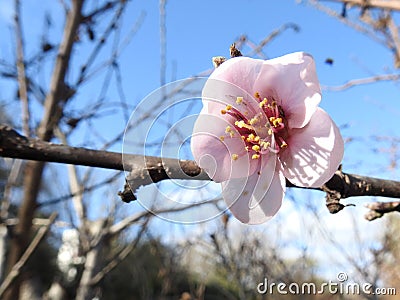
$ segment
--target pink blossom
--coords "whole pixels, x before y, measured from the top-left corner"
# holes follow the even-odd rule
[[[326,112],[318,106],[321,99],[321,93],[313,58],[308,54],[300,52],[265,61],[244,57],[232,58],[220,65],[211,75],[204,86],[202,96],[203,108],[195,124],[191,146],[195,160],[209,175],[214,181],[222,183],[222,195],[233,215],[243,223],[254,224],[263,223],[275,215],[280,208],[286,189],[285,178],[297,186],[306,187],[319,187],[329,180],[337,169],[343,157],[343,141],[339,130]]]

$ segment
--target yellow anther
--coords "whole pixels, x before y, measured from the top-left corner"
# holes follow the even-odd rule
[[[241,104],[243,101],[243,97],[237,97],[236,102],[237,104]]]
[[[253,125],[259,122],[259,117],[253,117],[249,122],[250,125]]]
[[[232,154],[232,156],[231,157],[233,161],[234,159],[234,161],[238,159],[238,155],[236,154]]]
[[[251,135],[250,133],[246,140],[248,142],[254,141],[255,136],[253,136],[255,135],[251,133]]]
[[[259,136],[255,136],[254,140],[255,142],[259,142],[260,138]]]
[[[249,146],[245,146],[245,149],[248,153],[249,149]]]
[[[228,133],[232,132],[232,130],[230,126],[227,126],[225,130],[226,133]]]
[[[255,98],[260,98],[260,96],[259,92],[255,92],[254,95]]]
[[[252,159],[257,159],[261,156],[257,154],[253,154],[252,157]]]
[[[224,136],[220,136],[219,139],[223,142],[225,138]]]
[[[260,145],[262,146],[260,147],[264,147],[262,148],[266,149],[270,146],[270,142],[268,142],[262,141]]]
[[[267,104],[268,102],[267,98],[264,98],[263,101],[262,100],[259,104],[260,108],[261,108]]]
[[[253,150],[257,152],[260,150],[260,146],[258,145],[253,145],[252,147],[252,151]]]
[[[278,127],[282,122],[283,121],[282,118],[271,117],[269,118],[271,122],[274,127]]]
[[[287,146],[288,146],[286,142],[283,141],[281,145],[280,144],[280,148],[287,148]]]
[[[232,106],[231,105],[227,105],[226,108],[227,112],[228,111],[232,109]]]
[[[234,132],[230,131],[232,132],[229,133],[231,138],[235,137],[234,136]]]
[[[223,109],[221,110],[221,114],[223,114],[223,115],[227,113],[227,111]]]
[[[235,127],[236,126],[239,128],[247,128],[245,129],[253,130],[253,127],[249,125],[248,125],[242,120],[238,121],[235,121],[234,125],[235,123]]]
[[[241,139],[244,140],[245,140],[246,137],[245,136],[241,136]]]
[[[272,135],[273,134],[273,130],[271,129],[268,130],[268,135]]]
[[[235,121],[235,125],[240,128],[244,128],[243,127],[245,124],[243,120],[239,121]]]
[[[274,107],[278,104],[277,103],[276,101],[272,101],[272,104],[271,102],[272,107]]]

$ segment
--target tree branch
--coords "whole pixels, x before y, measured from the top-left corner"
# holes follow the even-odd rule
[[[211,180],[206,173],[192,161],[128,154],[73,147],[45,142],[37,139],[24,137],[8,126],[0,126],[0,156],[31,160],[53,162],[129,171],[127,178],[128,183],[125,187],[124,191],[119,193],[123,201],[128,202],[136,200],[134,194],[140,186],[158,182],[167,179],[178,179]],[[356,196],[378,196],[394,198],[400,198],[400,182],[358,175],[348,174],[338,170],[330,180],[320,188],[310,188],[327,192],[327,207],[331,213],[336,213],[345,207],[339,200]],[[285,186],[300,188],[287,181]]]
[[[350,88],[355,86],[369,84],[381,81],[395,81],[399,79],[400,79],[400,74],[382,74],[384,75],[380,75],[364,78],[350,80],[342,85],[334,86],[322,86],[323,90],[332,91],[342,91]]]
[[[27,80],[25,64],[24,57],[24,45],[22,29],[20,15],[21,17],[20,0],[15,0],[15,21],[16,41],[17,45],[16,49],[17,53],[17,74],[19,90],[19,97],[21,101],[22,109],[22,120],[24,133],[26,136],[30,136],[30,128],[29,124],[30,116],[28,96]]]
[[[400,212],[400,201],[395,201],[391,202],[375,202],[366,204],[365,206],[371,210],[365,215],[366,219],[370,221],[380,218],[385,214],[391,212],[396,212],[394,211]]]
[[[20,274],[21,269],[26,263],[33,253],[37,248],[39,244],[46,234],[53,223],[58,213],[53,212],[48,221],[48,224],[40,228],[32,241],[24,253],[16,264],[12,268],[5,279],[2,283],[0,287],[0,298],[6,290],[11,284]]]
[[[62,41],[59,47],[50,83],[50,88],[44,103],[44,114],[38,127],[38,135],[40,139],[47,141],[51,140],[55,126],[58,124],[61,117],[63,104],[71,97],[70,93],[66,91],[65,77],[68,69],[73,46],[77,40],[76,37],[82,16],[81,15],[84,0],[73,0],[71,9],[68,13],[63,35]],[[20,221],[16,227],[15,231],[18,236],[11,239],[10,254],[8,260],[8,271],[12,270],[12,268],[18,261],[28,245],[29,235],[31,229],[33,216],[37,203],[37,196],[39,192],[44,167],[44,163],[38,162],[30,162],[25,166],[24,187],[22,202],[18,210],[18,217]],[[13,282],[16,284],[10,285],[4,295],[4,299],[7,300],[19,299],[20,282]]]
[[[369,1],[363,0],[324,0],[327,1],[332,2],[343,3],[362,7],[375,8],[384,9],[395,10],[399,10],[400,12],[400,2],[398,1],[377,0],[367,0]]]

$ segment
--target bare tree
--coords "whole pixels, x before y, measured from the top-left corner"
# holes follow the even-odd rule
[[[17,83],[21,109],[21,121],[15,126],[22,131],[23,136],[8,126],[0,126],[0,156],[15,158],[10,174],[2,206],[2,220],[6,225],[9,214],[12,187],[23,171],[23,189],[16,224],[7,227],[2,225],[1,229],[12,228],[6,276],[0,288],[0,295],[4,294],[4,299],[18,299],[22,290],[34,285],[26,278],[21,270],[29,256],[54,220],[50,218],[38,238],[31,237],[36,209],[71,199],[72,206],[67,207],[67,224],[78,232],[81,267],[77,282],[74,286],[76,299],[92,299],[104,277],[129,255],[142,237],[152,216],[148,211],[121,217],[118,205],[115,201],[107,211],[107,215],[89,220],[88,213],[92,207],[89,198],[89,193],[102,185],[116,183],[120,178],[124,165],[121,153],[106,151],[109,147],[121,141],[123,130],[107,141],[98,134],[98,150],[72,146],[71,137],[76,129],[86,122],[92,133],[97,135],[93,123],[105,106],[104,98],[113,73],[121,82],[121,72],[118,62],[118,56],[126,43],[121,43],[120,28],[128,1],[101,1],[95,4],[82,0],[73,0],[68,4],[61,0],[65,13],[65,24],[63,36],[55,45],[45,42],[35,58],[27,59],[26,54],[20,1],[15,0],[15,21],[16,61],[9,64],[1,62],[2,76],[14,79]],[[291,271],[300,269],[300,265],[287,263],[279,254],[278,247],[268,247],[265,252],[259,251],[262,238],[244,239],[234,244],[228,233],[228,217],[222,223],[220,232],[212,233],[205,244],[200,241],[201,246],[206,247],[215,259],[215,263],[234,286],[241,300],[251,295],[255,297],[251,284],[264,274],[277,280],[296,280],[314,279],[311,273],[302,279]],[[398,8],[395,2],[382,1],[341,1],[342,11],[338,12],[321,5],[320,1],[308,1],[314,6],[326,12],[383,44],[390,50],[394,57],[394,63],[397,68],[400,60],[400,45],[397,26],[392,15]],[[127,202],[136,200],[135,193],[139,187],[159,182],[166,179],[211,180],[193,161],[169,159],[158,157],[130,155],[131,165],[124,169],[130,172],[128,183],[120,194],[121,198]],[[339,169],[331,180],[318,189],[326,194],[326,205],[331,213],[336,213],[347,206],[339,201],[344,198],[369,195],[400,198],[399,182],[346,173]],[[69,193],[46,202],[38,202],[38,196],[45,183],[46,162],[56,162],[66,164]],[[98,100],[77,113],[70,109],[82,87],[101,71],[106,74]],[[249,54],[265,58],[264,47],[289,28],[297,32],[300,27],[289,22],[268,35],[259,43],[254,43],[249,36],[240,36],[236,42],[237,51],[248,48]],[[74,51],[85,34],[93,45],[92,51],[82,64],[75,79],[70,73]],[[49,86],[42,86],[32,75],[32,65],[45,57],[54,58],[54,64]],[[165,7],[166,1],[160,0],[160,24],[161,58],[160,83],[165,85],[166,43]],[[130,244],[118,249],[111,258],[102,255],[111,247],[110,241],[119,237],[134,224],[140,229]],[[400,210],[399,201],[370,204],[371,213],[367,216],[371,220]],[[329,87],[338,90],[381,80],[398,80],[398,74],[384,74],[377,77],[352,80],[339,87]],[[124,95],[123,88],[119,86],[119,102],[115,104],[124,121],[128,123],[128,105]],[[116,170],[104,180],[92,185],[94,167]],[[41,104],[43,112],[38,127],[34,127],[33,113],[30,108],[34,97]],[[105,44],[111,45],[110,55],[104,61],[99,54]],[[349,9],[358,9],[360,15],[356,21],[350,19],[347,14]],[[100,18],[109,16],[108,22],[101,33],[97,28]],[[380,254],[376,252],[374,266],[384,266],[388,269],[388,264],[383,263]],[[350,257],[349,261],[356,270],[367,278],[360,265]],[[7,234],[0,235],[0,251],[5,251]],[[134,34],[140,25],[142,15],[129,34]],[[204,296],[204,285],[198,288],[198,298]],[[277,262],[272,266],[264,262],[266,257]],[[308,252],[303,254],[304,261],[309,262]],[[165,209],[156,213],[168,213],[174,209]],[[165,281],[164,292],[168,290],[170,282]],[[194,207],[190,204],[175,211]],[[143,118],[149,118],[148,113],[144,112]],[[287,181],[287,187],[295,187]],[[82,170],[78,165],[89,167]],[[62,144],[52,143],[56,139]],[[55,189],[62,189],[56,183]],[[241,257],[249,257],[244,262]],[[232,291],[226,290],[228,297]]]

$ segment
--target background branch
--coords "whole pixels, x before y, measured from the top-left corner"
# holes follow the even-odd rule
[[[0,287],[0,298],[6,290],[16,278],[20,275],[20,271],[37,248],[39,244],[46,234],[53,223],[58,213],[54,212],[50,217],[47,225],[40,228],[30,244],[24,253],[8,274],[2,283]]]
[[[395,81],[399,79],[400,78],[400,74],[382,74],[384,75],[380,75],[364,78],[350,80],[342,85],[334,86],[324,86],[323,88],[324,90],[333,91],[342,91],[350,88],[355,86],[368,84],[375,83],[381,81]]]
[[[53,130],[59,122],[62,116],[62,109],[60,108],[72,95],[69,91],[65,82],[65,78],[68,70],[73,46],[77,40],[77,34],[82,18],[82,11],[84,0],[73,0],[71,9],[68,12],[63,34],[62,40],[59,47],[57,56],[51,78],[49,90],[44,103],[44,114],[37,129],[37,133],[39,138],[46,141],[50,141],[53,135]],[[18,238],[11,238],[10,254],[9,256],[7,270],[11,271],[13,267],[19,260],[29,243],[29,236],[32,224],[33,217],[37,203],[37,198],[41,184],[44,167],[44,162],[30,162],[25,166],[24,187],[22,202],[18,210],[18,217],[20,221],[15,229]],[[4,292],[4,300],[10,300],[19,299],[20,284],[17,280]]]
[[[21,17],[20,0],[15,0],[15,16],[14,18],[15,22],[16,40],[17,62],[17,73],[19,90],[19,97],[21,101],[22,110],[22,123],[23,131],[26,136],[30,136],[30,128],[29,124],[30,116],[28,96],[27,80],[25,64],[24,55],[24,45],[22,29],[20,15]]]
[[[398,1],[376,0],[330,0],[324,0],[324,1],[331,2],[343,3],[362,7],[375,8],[386,9],[390,10],[399,11],[400,9],[400,2]]]

